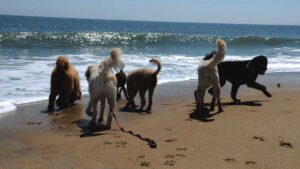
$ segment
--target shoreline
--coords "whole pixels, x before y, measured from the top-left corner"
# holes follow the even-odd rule
[[[285,83],[279,83],[282,84],[287,84],[289,88],[290,87],[297,87],[297,86],[300,82],[300,80],[298,80],[294,78],[296,74],[297,75],[300,74],[300,72],[271,72],[273,73],[268,73],[265,75],[261,75],[258,77],[258,81],[261,80],[262,80],[261,82],[267,85],[274,84],[276,79],[278,81],[289,80],[289,82]],[[194,82],[198,80],[196,79],[190,79],[188,80],[184,80],[170,81],[156,84],[158,85],[156,86],[167,85],[168,85],[172,83],[177,83]],[[17,103],[14,105],[19,106],[28,105],[36,103],[44,102],[48,101],[48,96],[45,96],[45,99],[40,100],[32,101],[21,103]],[[84,93],[83,92],[83,97],[84,97],[88,96],[88,92]],[[268,79],[272,78],[272,82],[269,82]],[[267,75],[267,78],[264,77]],[[7,100],[2,100],[5,101]]]
[[[175,82],[158,85],[155,91],[152,114],[124,112],[117,111],[127,103],[123,100],[117,103],[116,112],[119,121],[124,128],[155,140],[159,146],[155,149],[150,149],[146,143],[128,134],[120,132],[113,120],[112,130],[91,132],[87,127],[90,118],[85,115],[85,110],[88,100],[87,96],[83,97],[81,104],[65,109],[54,114],[45,112],[48,102],[44,101],[19,106],[16,111],[0,119],[0,168],[12,169],[19,168],[27,169],[34,168],[48,169],[53,168],[59,169],[72,168],[108,168],[132,169],[139,168],[173,168],[177,169],[186,168],[194,169],[205,168],[296,168],[300,165],[298,158],[300,154],[300,135],[298,131],[300,120],[300,106],[295,106],[300,100],[298,96],[300,94],[299,79],[295,79],[295,74],[267,75],[259,78],[258,82],[266,85],[273,95],[272,99],[265,97],[261,92],[245,87],[240,88],[238,96],[243,102],[237,105],[233,104],[230,98],[230,85],[226,85],[222,90],[222,101],[225,111],[221,113],[211,112],[208,117],[193,113],[195,107],[193,93],[198,81]],[[277,88],[278,81],[282,84],[282,88]],[[210,100],[210,96],[205,96],[206,103]]]

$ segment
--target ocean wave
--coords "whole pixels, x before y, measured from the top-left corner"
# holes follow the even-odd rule
[[[137,33],[103,32],[84,32],[62,33],[51,33],[29,32],[14,32],[8,33],[0,33],[0,44],[18,47],[22,47],[43,46],[47,47],[68,46],[72,46],[76,45],[83,46],[92,46],[96,45],[109,46],[135,46],[157,44],[173,44],[171,43],[179,44],[190,44],[194,43],[199,44],[213,44],[218,37],[212,36],[191,35],[179,34],[157,33]],[[272,38],[255,36],[242,36],[238,37],[223,37],[230,45],[270,45],[293,44],[300,44],[300,39],[276,38],[277,37]]]
[[[5,101],[0,101],[0,116],[4,114],[5,113],[11,112],[15,110],[16,110],[17,106],[16,108],[16,103],[12,100],[3,100]]]
[[[51,72],[54,66],[57,55],[52,56],[36,58],[34,60],[30,60],[30,67],[26,64],[20,64],[23,62],[28,62],[28,60],[18,59],[9,59],[10,67],[0,66],[0,75],[0,86],[1,90],[0,94],[0,98],[4,98],[14,100],[16,104],[20,104],[42,100],[46,100],[48,97],[50,89],[50,84],[49,84]],[[149,67],[156,70],[156,66],[149,63],[150,58],[159,58],[163,65],[163,67],[158,77],[158,84],[176,81],[181,81],[195,79],[197,78],[197,68],[203,57],[203,56],[192,57],[183,55],[157,55],[135,54],[125,54],[123,57],[125,63],[127,64],[124,71],[127,73],[138,68]],[[300,56],[279,55],[275,57],[269,57],[268,73],[279,72],[300,72]],[[88,92],[88,84],[85,78],[84,73],[89,64],[98,64],[105,56],[102,56],[90,54],[82,54],[78,55],[70,54],[68,56],[71,63],[75,66],[79,73],[81,80],[81,86],[83,94]],[[247,60],[255,57],[251,55],[248,56],[226,55],[225,60]],[[10,104],[11,110],[13,110],[13,104]],[[2,111],[0,103],[0,112]]]

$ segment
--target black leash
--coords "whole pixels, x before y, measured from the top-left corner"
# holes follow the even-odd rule
[[[144,138],[139,134],[134,134],[133,131],[129,130],[127,131],[122,127],[120,126],[117,119],[115,114],[112,112],[112,114],[116,122],[119,129],[123,132],[128,133],[144,141],[148,142],[148,143],[150,147],[150,148],[154,149],[157,148],[157,145],[155,141],[149,138]]]

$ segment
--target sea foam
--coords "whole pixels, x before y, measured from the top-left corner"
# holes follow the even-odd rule
[[[11,112],[15,110],[16,110],[17,107],[16,106],[15,102],[12,100],[3,100],[5,101],[0,101],[0,116],[4,114],[5,113]]]
[[[48,99],[50,88],[50,80],[51,72],[55,65],[55,61],[58,55],[54,56],[42,57],[30,57],[30,59],[8,59],[6,66],[1,66],[0,73],[1,74],[0,79],[0,98],[3,98],[11,100],[15,100],[15,104],[20,104],[34,102]],[[125,54],[123,58],[126,64],[125,71],[126,73],[139,68],[148,67],[156,70],[156,66],[149,63],[150,58],[157,58],[161,60],[162,64],[162,69],[158,77],[158,84],[176,81],[183,81],[197,78],[197,67],[202,60],[203,56],[167,55],[129,54]],[[270,57],[269,58],[268,73],[279,72],[300,72],[300,56],[291,56],[280,54]],[[67,54],[70,61],[78,71],[81,79],[81,88],[83,93],[88,93],[88,84],[84,75],[86,68],[91,64],[98,64],[105,56],[101,56],[89,54],[83,54],[77,55],[71,54]],[[240,56],[227,54],[224,60],[249,60],[255,56]],[[14,104],[10,102],[4,102],[9,109],[13,109]]]

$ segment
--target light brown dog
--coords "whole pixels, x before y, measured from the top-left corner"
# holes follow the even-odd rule
[[[62,109],[72,105],[76,100],[80,100],[81,98],[80,79],[77,71],[76,70],[68,60],[67,58],[63,56],[59,56],[56,62],[56,66],[52,72],[51,77],[51,89],[49,97],[49,100],[48,111],[53,111],[54,109],[54,105],[57,95],[58,97],[56,103],[59,108]]]
[[[109,106],[109,111],[107,121],[105,126],[107,129],[111,129],[112,118],[114,111],[116,102],[117,86],[117,79],[115,75],[112,71],[113,68],[118,69],[123,69],[125,65],[122,59],[122,51],[119,49],[112,49],[110,56],[105,59],[98,65],[92,65],[87,68],[85,75],[89,83],[89,90],[90,98],[88,106],[86,110],[87,114],[93,118],[90,123],[91,127],[97,126],[97,120],[98,114],[97,107],[99,100],[101,103],[101,107],[100,114],[98,122],[101,123],[104,121],[104,113],[106,100]]]
[[[148,112],[152,111],[151,110],[152,104],[152,98],[154,90],[157,84],[157,76],[160,71],[162,66],[159,60],[155,59],[151,59],[150,62],[157,65],[157,70],[153,70],[148,68],[145,68],[139,69],[129,73],[127,77],[127,90],[129,98],[127,103],[125,107],[122,109],[127,110],[135,110],[136,108],[134,100],[134,98],[138,92],[141,100],[141,104],[139,109],[137,110],[139,111],[143,111],[143,109],[146,103],[145,96],[146,92],[148,91],[149,98],[148,102],[148,106],[146,110]]]
[[[214,55],[209,59],[202,61],[198,68],[198,86],[196,91],[195,92],[196,99],[197,105],[197,110],[201,112],[205,110],[204,102],[204,98],[206,90],[210,87],[213,86],[214,89],[213,98],[211,102],[210,109],[212,111],[214,111],[215,103],[217,99],[218,108],[218,112],[222,112],[223,110],[221,102],[220,93],[221,91],[219,81],[219,77],[217,65],[225,58],[226,46],[226,42],[220,39],[219,38],[216,42],[216,44],[218,49]]]

